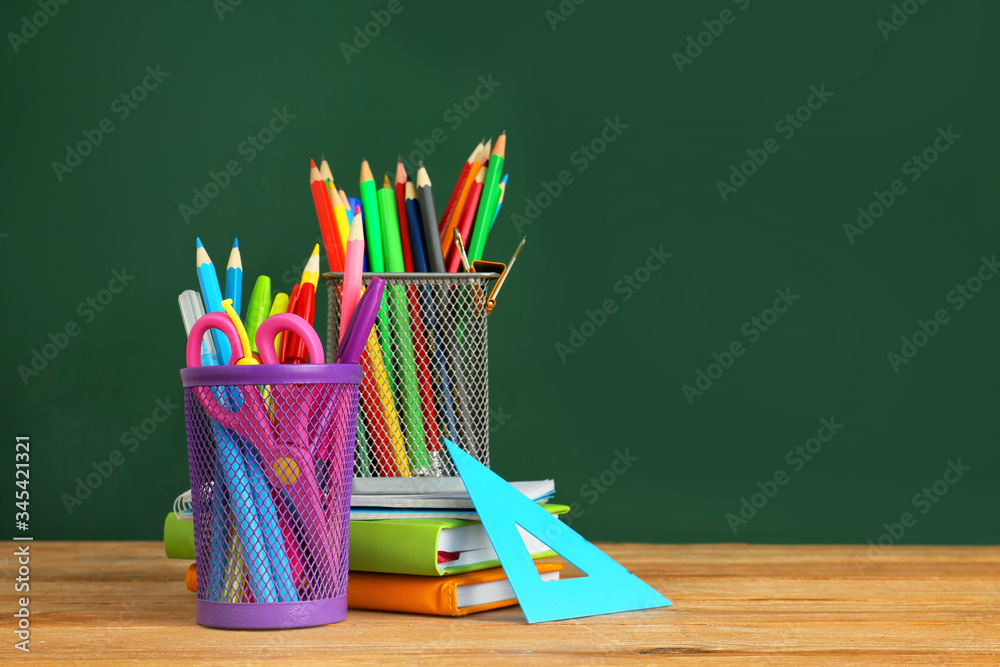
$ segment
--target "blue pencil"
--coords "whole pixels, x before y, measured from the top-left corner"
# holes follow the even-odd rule
[[[490,231],[493,228],[498,218],[505,194],[506,186],[509,174],[503,176],[502,180],[498,186],[501,192],[498,201],[494,216],[491,222]]]
[[[196,238],[196,269],[206,312],[225,312],[222,306],[222,294],[214,266],[200,239]],[[221,331],[213,329],[212,333],[221,366],[228,364],[231,356],[231,349],[228,339]]]
[[[240,251],[238,244],[238,238],[234,238],[234,242],[227,267],[226,276],[226,281],[225,298],[232,299],[233,310],[238,314],[242,312],[241,305],[243,270]]]

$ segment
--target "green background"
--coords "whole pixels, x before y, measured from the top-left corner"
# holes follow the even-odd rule
[[[403,2],[400,12],[349,63],[340,48],[387,3],[242,3],[220,17],[211,3],[68,3],[15,53],[7,37],[3,58],[3,204],[0,245],[5,307],[2,352],[4,432],[12,472],[14,435],[31,436],[31,534],[39,538],[160,538],[163,515],[188,484],[184,420],[179,409],[131,453],[119,442],[122,434],[152,415],[158,398],[180,404],[184,338],[175,297],[197,283],[193,263],[198,234],[221,270],[237,234],[246,270],[244,295],[261,272],[287,290],[319,235],[306,178],[308,159],[326,153],[338,183],[356,197],[359,162],[366,156],[379,176],[439,127],[448,138],[425,157],[441,212],[462,163],[479,138],[508,130],[509,189],[486,256],[505,262],[523,233],[529,241],[490,321],[493,468],[508,479],[556,478],[559,501],[574,505],[573,527],[592,540],[874,542],[907,510],[917,518],[899,543],[994,543],[997,539],[999,281],[989,282],[959,311],[946,295],[999,250],[996,5],[985,1],[928,2],[886,39],[877,23],[893,13],[891,2],[789,3],[618,3],[588,0],[552,28],[557,3]],[[189,225],[177,209],[231,159],[243,170]],[[941,307],[951,318],[915,357],[894,371],[886,357]],[[851,243],[843,227],[897,178],[907,187],[880,219]],[[781,147],[725,202],[716,184],[771,136]],[[60,183],[51,166],[106,117],[116,128]],[[116,449],[125,462],[70,514],[62,497]],[[17,370],[70,321],[81,331],[27,386]],[[961,137],[914,183],[900,169],[948,127]],[[690,403],[682,390],[735,340],[746,352]],[[564,362],[555,349],[608,298],[618,310]],[[249,164],[237,146],[267,124],[275,107],[296,118]],[[89,322],[76,310],[123,266],[136,278]],[[789,480],[735,534],[727,518],[780,470]],[[726,8],[736,18],[680,72],[673,57]],[[753,342],[740,330],[785,288],[800,298]],[[673,256],[627,300],[614,286],[660,246]],[[157,65],[170,74],[123,120],[110,107]],[[774,125],[824,84],[833,95],[788,139]],[[823,417],[844,425],[799,471],[785,457],[815,435]],[[563,169],[574,181],[519,233],[516,219]],[[457,128],[445,113],[476,91],[480,75],[501,84]],[[937,502],[914,505],[913,497],[942,477],[950,460],[970,468]],[[628,126],[583,170],[572,154],[598,138],[609,117]],[[13,33],[38,5],[18,0],[0,8],[0,28]]]

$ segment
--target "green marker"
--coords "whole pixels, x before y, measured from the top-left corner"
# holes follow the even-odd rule
[[[406,271],[403,256],[398,216],[396,208],[395,194],[386,175],[384,187],[378,190],[377,197],[383,244],[385,271],[392,273],[402,273]]]
[[[364,159],[361,167],[360,192],[364,217],[363,216],[366,247],[369,263],[369,271],[377,273],[381,273],[385,271],[381,230],[375,183],[368,161]]]
[[[491,155],[480,201],[471,237],[467,249],[469,262],[481,260],[484,252],[491,223],[495,214],[500,195],[499,184],[502,174],[504,163],[506,136],[504,131],[498,138]]]
[[[271,282],[269,277],[261,274],[256,281],[247,306],[246,317],[246,328],[252,352],[258,353],[255,338],[255,334],[258,327],[269,315],[271,307]]]

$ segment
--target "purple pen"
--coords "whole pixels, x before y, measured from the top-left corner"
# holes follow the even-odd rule
[[[368,341],[369,335],[374,325],[380,309],[385,285],[384,280],[378,277],[373,277],[365,293],[357,305],[337,353],[337,359],[339,363],[358,364]]]

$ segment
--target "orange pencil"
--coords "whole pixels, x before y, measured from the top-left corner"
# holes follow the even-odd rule
[[[467,203],[469,195],[476,177],[490,155],[492,141],[489,140],[471,165],[465,184],[441,238],[443,255],[447,256],[452,246],[453,240],[453,230],[458,226],[463,211]]]
[[[458,227],[464,243],[466,243],[476,215],[483,192],[486,169],[480,169],[477,174],[461,217]],[[448,272],[457,272],[460,265],[461,258],[457,248],[453,245],[452,252],[449,258]]]
[[[485,140],[481,140],[474,149],[465,163],[455,185],[452,193],[444,210],[444,213],[438,225],[439,236],[443,232],[465,183],[472,164],[481,151]]]

